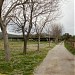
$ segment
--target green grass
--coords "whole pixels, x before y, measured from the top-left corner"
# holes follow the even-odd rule
[[[36,45],[37,42],[35,42],[31,41],[33,42],[28,42],[28,47],[26,56],[25,54],[24,56],[22,52],[23,46],[23,42],[19,41],[21,42],[11,42],[10,40],[9,44],[10,42],[11,56],[11,61],[9,62],[5,62],[4,59],[4,54],[3,45],[3,41],[0,41],[0,72],[1,74],[12,75],[33,75],[33,72],[37,65],[39,65],[45,57],[50,49],[51,49],[56,45],[53,43],[51,43],[51,47],[49,49],[48,42],[42,42],[41,45],[39,53],[38,51],[36,51],[37,47],[37,43]]]
[[[75,54],[75,48],[72,47],[70,43],[65,42],[65,46],[74,56]]]

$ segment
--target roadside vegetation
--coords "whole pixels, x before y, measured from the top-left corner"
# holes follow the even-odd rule
[[[65,42],[65,46],[74,56],[75,54],[75,48],[73,47],[72,47],[71,43]]]
[[[23,46],[23,41],[17,41],[19,42],[15,41],[9,41],[11,53],[11,60],[8,62],[5,61],[4,58],[5,60],[4,55],[3,42],[4,41],[0,40],[0,72],[1,74],[10,75],[33,75],[33,72],[36,67],[37,66],[38,66],[47,54],[49,50],[53,48],[55,45],[56,44],[52,43],[51,42],[50,47],[49,49],[49,44],[46,40],[46,42],[41,42],[40,45],[40,51],[37,51],[37,42],[35,41],[28,41],[27,50],[28,51],[26,55],[25,56],[22,52]]]
[[[65,46],[74,56],[75,54],[75,36],[70,35],[67,33],[68,34],[64,34],[63,37],[63,39],[65,40],[64,44],[65,42]]]

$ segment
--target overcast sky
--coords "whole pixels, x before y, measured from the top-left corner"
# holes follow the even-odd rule
[[[74,35],[74,0],[65,0],[67,1],[63,0],[66,2],[63,2],[63,5],[61,9],[62,11],[62,16],[63,16],[60,21],[63,25],[64,29],[64,33],[69,33],[73,35]]]
[[[62,8],[62,12],[63,18],[62,16],[61,23],[63,24],[64,28],[64,32],[67,33],[74,34],[74,0],[68,0],[63,4]]]
[[[74,15],[74,36],[75,34],[75,13]],[[74,14],[75,12],[75,0],[74,2]]]
[[[75,31],[74,30],[75,26],[74,28],[74,8],[75,10],[74,5],[74,0],[66,0],[63,4],[62,9],[61,7],[62,12],[62,16],[63,16],[60,21],[63,25],[64,27],[64,32],[67,33],[74,34]]]

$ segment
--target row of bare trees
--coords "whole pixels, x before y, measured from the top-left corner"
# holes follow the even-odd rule
[[[33,29],[36,29],[36,33],[38,34],[39,39],[40,39],[40,35],[43,30],[43,29],[47,24],[47,23],[52,21],[58,18],[56,17],[59,16],[59,9],[60,5],[59,4],[60,0],[13,0],[14,1],[12,2],[11,2],[12,0],[11,0],[10,0],[10,4],[11,5],[7,5],[7,7],[4,7],[4,3],[8,1],[6,0],[0,0],[0,26],[3,34],[4,44],[5,56],[5,60],[8,61],[10,60],[10,53],[8,40],[7,27],[8,24],[13,22],[15,26],[14,29],[14,30],[21,31],[23,35],[24,43],[23,53],[26,54],[27,44],[28,38],[29,40],[29,35],[33,27]],[[39,48],[39,44],[40,40],[39,40],[38,45],[38,50]],[[4,12],[5,10],[5,14]]]

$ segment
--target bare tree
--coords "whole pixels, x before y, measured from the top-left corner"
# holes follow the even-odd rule
[[[26,4],[24,5],[24,4],[22,4],[22,7],[21,7],[23,12],[22,13],[20,12],[20,14],[23,14],[23,15],[21,15],[21,17],[18,17],[18,16],[16,17],[18,19],[18,21],[20,21],[20,24],[17,24],[18,22],[16,21],[16,24],[17,24],[18,28],[16,29],[21,30],[23,34],[23,38],[24,38],[24,51],[23,52],[26,54],[27,41],[29,37],[30,31],[31,31],[32,27],[34,24],[36,20],[36,17],[39,17],[39,18],[45,16],[46,17],[49,13],[54,14],[52,12],[56,11],[56,8],[57,8],[57,11],[59,7],[58,7],[59,0],[48,0],[48,1],[44,1],[44,0],[30,0],[28,1],[28,4]],[[42,32],[43,29],[47,20],[45,21],[41,28],[42,27],[40,32]],[[22,21],[21,19],[23,19]],[[16,13],[19,14],[19,13]],[[18,18],[19,18],[19,19]],[[14,20],[13,20],[14,21]]]
[[[51,28],[50,24],[46,26],[45,29],[45,33],[47,34],[49,43],[49,48],[50,46],[51,38],[50,40],[51,36]]]
[[[57,43],[61,35],[62,35],[63,27],[61,24],[57,23],[52,25],[51,26],[51,30],[52,34],[55,39],[56,44]]]
[[[53,1],[53,0],[50,1],[49,2],[47,1],[48,3],[45,3],[45,5],[43,6],[46,9],[46,11],[44,9],[43,12],[39,13],[41,15],[41,17],[40,16],[36,16],[35,23],[34,24],[35,25],[35,30],[38,36],[38,46],[37,49],[39,51],[40,48],[40,36],[44,28],[45,28],[45,26],[47,26],[47,23],[51,23],[53,21],[55,21],[60,16],[60,13],[59,13],[59,0],[55,0]],[[50,32],[49,32],[49,46],[50,46]],[[50,4],[50,7],[49,7],[49,4]],[[38,19],[40,19],[39,22]],[[42,19],[40,19],[42,17]],[[42,14],[43,13],[43,14]],[[50,30],[49,31],[50,31]]]
[[[26,54],[27,50],[26,51],[27,47],[27,42],[29,38],[29,36],[32,26],[32,20],[33,8],[33,4],[34,6],[33,0],[29,1],[28,0],[28,4],[20,4],[22,5],[17,8],[19,9],[16,8],[17,11],[18,9],[16,16],[15,14],[13,20],[11,17],[11,20],[15,23],[16,27],[15,25],[15,30],[19,32],[22,32],[23,36],[24,44],[23,53]],[[29,12],[31,13],[28,13]],[[19,17],[18,18],[18,16],[19,16]],[[16,20],[15,21],[15,19],[16,19]]]
[[[35,29],[36,33],[38,36],[38,42],[37,51],[41,50],[40,49],[40,37],[43,30],[46,24],[47,23],[50,16],[50,15],[49,13],[46,17],[45,15],[45,20],[43,20],[39,22],[37,22],[37,16],[35,22],[34,26],[35,24]],[[41,22],[41,23],[40,24],[40,22]]]
[[[37,49],[39,52],[40,46],[40,38],[41,34],[46,27],[47,25],[47,32],[49,36],[49,48],[50,46],[50,37],[51,29],[49,25],[49,28],[47,24],[50,24],[51,22],[56,20],[59,15],[57,15],[51,16],[56,12],[50,12],[49,14],[45,15],[45,19],[44,20],[42,19],[38,22],[37,16],[36,18],[34,26],[35,24],[35,30],[38,36],[38,45]],[[53,14],[52,15],[52,13],[53,13]],[[57,14],[58,14],[58,13],[57,12]],[[43,17],[44,17],[44,16],[43,15]]]
[[[8,6],[10,7],[6,8],[6,6],[4,9],[3,4],[5,2],[7,2],[7,0],[0,0],[0,26],[3,34],[4,44],[5,56],[5,60],[8,61],[10,60],[10,53],[9,48],[8,37],[7,30],[7,26],[10,21],[10,19],[9,19],[11,11],[17,6],[23,4],[27,2],[29,0],[27,0],[22,3],[21,4],[19,0],[14,1],[14,3]],[[3,11],[6,10],[6,12],[4,14]]]

